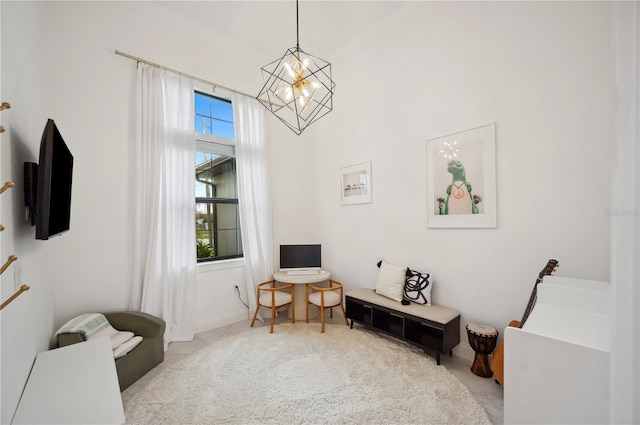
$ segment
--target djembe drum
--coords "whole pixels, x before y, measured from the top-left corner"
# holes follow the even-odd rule
[[[466,327],[469,343],[471,347],[475,352],[474,362],[471,367],[471,371],[478,376],[490,378],[493,374],[489,364],[488,355],[492,353],[496,346],[498,331],[494,328],[488,325],[469,323]]]

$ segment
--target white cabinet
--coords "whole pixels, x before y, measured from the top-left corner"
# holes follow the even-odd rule
[[[113,354],[109,338],[104,337],[40,353],[37,356],[13,420],[12,424],[124,424],[125,420],[122,401]]]
[[[611,327],[610,318],[610,287],[609,283],[547,276],[539,285],[536,305],[522,328],[509,327],[505,330],[504,381],[504,424],[558,424],[600,424],[609,422],[609,354]]]

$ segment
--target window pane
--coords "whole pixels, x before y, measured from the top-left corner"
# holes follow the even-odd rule
[[[221,258],[238,257],[243,255],[239,221],[238,204],[216,203],[196,203],[196,238],[197,256],[198,260],[206,259]]]
[[[234,256],[242,254],[241,234],[240,233],[238,204],[217,204],[217,224],[216,231],[218,256]]]
[[[213,98],[215,99],[213,106],[215,113],[215,115],[218,119],[230,122],[234,122],[232,103],[228,101]]]
[[[200,115],[206,116],[210,115],[211,105],[210,96],[206,96],[200,93],[195,92],[195,114]]]
[[[214,198],[237,199],[236,164],[235,158],[225,155],[216,154],[201,152],[196,152],[195,173],[196,185],[196,191],[195,196],[201,198]]]
[[[211,134],[230,139],[235,139],[235,131],[233,122],[229,122],[217,120],[212,120],[211,125],[212,127]]]
[[[233,110],[231,102],[223,99],[197,92],[195,92],[195,126],[196,132],[201,133],[209,134],[230,139],[235,139],[234,127]]]
[[[243,253],[241,239],[237,193],[236,168],[236,162],[234,157],[226,154],[197,151],[195,158],[196,238],[197,257],[199,261],[241,257]]]
[[[197,260],[215,257],[215,253],[214,248],[215,244],[214,240],[213,223],[213,205],[209,204],[196,204],[196,238]]]

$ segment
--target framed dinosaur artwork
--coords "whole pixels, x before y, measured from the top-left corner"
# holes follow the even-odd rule
[[[495,133],[495,122],[491,124],[427,140],[426,145],[427,211],[427,226],[434,228],[497,228]]]

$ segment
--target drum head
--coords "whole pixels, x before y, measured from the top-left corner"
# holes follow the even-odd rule
[[[478,335],[489,336],[493,336],[497,335],[497,331],[494,327],[487,325],[483,324],[469,323],[466,327],[468,331]]]

